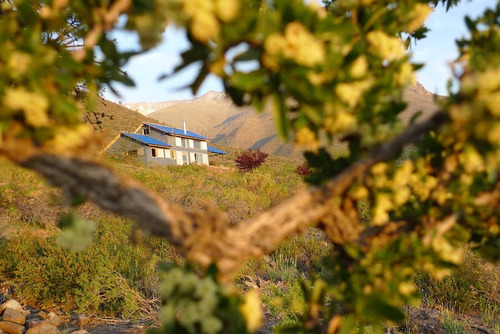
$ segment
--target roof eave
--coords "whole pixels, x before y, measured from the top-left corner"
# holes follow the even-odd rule
[[[172,148],[172,146],[163,146],[154,144],[150,144],[144,143],[146,146],[151,147],[166,148]]]
[[[172,148],[172,146],[167,144],[168,145],[163,145],[153,144],[147,143],[136,138],[134,138],[127,133],[122,131],[121,130],[121,135],[124,135],[129,139],[140,144],[150,147],[168,148]]]
[[[172,132],[166,131],[160,128],[155,124],[151,123],[142,123],[157,130],[175,137],[188,138],[201,140],[206,141],[208,141],[208,138],[204,137],[196,137],[185,134],[177,134]]]

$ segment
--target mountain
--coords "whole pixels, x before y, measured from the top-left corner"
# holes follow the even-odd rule
[[[131,132],[135,132],[143,122],[161,123],[159,124],[169,125],[169,122],[164,123],[155,119],[146,116],[138,112],[125,107],[124,105],[114,103],[99,97],[94,111],[86,114],[87,123],[91,123],[93,126],[97,135],[101,138],[102,146],[102,152],[104,151],[118,138],[121,131]],[[221,148],[227,151],[227,148],[223,147]]]
[[[408,104],[407,108],[401,113],[400,117],[405,121],[409,120],[417,112],[421,111],[420,119],[426,119],[439,109],[435,101],[435,95],[425,89],[424,86],[417,82],[415,85],[411,86],[404,92],[403,97]],[[441,98],[440,95],[436,97]]]
[[[179,128],[183,128],[183,120],[185,120],[188,130],[199,133],[211,139],[212,143],[243,149],[259,149],[268,153],[293,157],[300,157],[301,153],[293,149],[292,145],[282,142],[277,135],[270,108],[266,108],[262,113],[258,113],[251,107],[238,107],[223,93],[211,91],[199,97],[189,100],[134,104],[136,108],[149,106],[153,111],[147,116],[168,125]],[[408,103],[408,107],[401,115],[403,120],[408,121],[418,110],[423,112],[423,119],[437,110],[433,94],[427,91],[421,84],[419,82],[405,91],[404,98]]]
[[[257,113],[252,107],[238,107],[223,93],[212,91],[192,100],[180,101],[149,114],[147,116],[174,127],[182,128],[184,119],[189,130],[199,133],[211,139],[212,143],[244,149],[260,149],[267,152],[287,156],[293,155],[291,146],[282,143],[277,136],[273,120],[269,109],[261,113]]]
[[[175,100],[159,102],[147,102],[131,103],[123,104],[123,106],[127,108],[138,112],[143,115],[147,115],[151,113],[168,107],[176,104],[181,103],[190,102],[198,100],[205,101],[220,101],[225,99],[225,95],[222,93],[214,91],[210,91],[205,94],[193,100]]]

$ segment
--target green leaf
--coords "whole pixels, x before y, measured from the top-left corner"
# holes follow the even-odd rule
[[[301,110],[306,116],[310,121],[316,125],[321,125],[323,121],[323,117],[322,110],[321,108],[317,108],[310,106],[306,105],[301,108]]]
[[[228,80],[224,80],[224,86],[225,90],[229,95],[233,101],[237,106],[243,106],[244,104],[244,96],[245,92],[232,86]]]
[[[63,229],[62,233],[58,236],[57,240],[60,245],[66,248],[71,249],[76,252],[85,250],[92,241],[96,226],[94,222],[85,220],[74,213],[70,213],[59,220],[58,225],[62,227]]]
[[[388,320],[396,322],[400,322],[405,319],[405,315],[400,308],[394,306],[389,304],[380,298],[376,297],[372,297],[368,302],[366,306],[370,313],[376,317],[380,318],[384,318]]]
[[[289,128],[290,126],[286,108],[283,95],[278,94],[274,94],[274,116],[277,127],[279,137],[284,140],[287,140],[289,136]]]
[[[261,94],[256,94],[252,96],[252,101],[251,103],[254,108],[259,112],[263,110],[265,106],[266,99],[261,96],[259,95]]]
[[[419,111],[417,112],[413,115],[412,116],[410,119],[409,124],[410,125],[414,124],[423,113],[421,112],[423,111]]]
[[[465,17],[465,22],[467,27],[469,31],[474,32],[476,29],[476,25],[474,21],[468,16]]]
[[[230,81],[233,86],[240,89],[250,92],[258,89],[262,87],[265,83],[265,75],[264,71],[260,70],[258,71],[254,71],[247,73],[236,72],[230,77]]]
[[[361,252],[360,254],[359,246],[353,243],[345,243],[343,247],[345,251],[351,258],[356,259],[360,258]]]
[[[323,148],[322,148],[318,151],[317,155],[309,151],[304,154],[309,166],[314,168],[318,168],[323,167],[326,165],[330,165],[332,161],[331,157],[330,156],[327,151]]]
[[[200,48],[194,48],[194,47],[186,51],[181,54],[182,60],[183,60],[181,64],[174,68],[173,74],[181,71],[190,65],[200,61],[206,58],[207,54],[207,53],[204,49]]]
[[[209,72],[208,68],[205,66],[203,66],[200,71],[197,77],[194,81],[190,86],[193,94],[194,96],[198,91],[198,90],[205,79],[208,76]]]
[[[261,58],[262,54],[262,50],[255,48],[249,48],[248,50],[238,55],[234,58],[234,62],[247,61],[259,60]]]

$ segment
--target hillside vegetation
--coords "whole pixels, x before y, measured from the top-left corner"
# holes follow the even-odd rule
[[[182,265],[183,261],[166,242],[134,231],[132,222],[102,211],[87,203],[71,210],[65,206],[59,192],[45,184],[37,175],[2,161],[0,168],[0,254],[0,268],[4,287],[8,286],[9,295],[28,304],[48,309],[72,310],[92,315],[146,318],[155,323],[160,300],[156,291],[158,281],[165,273],[156,266],[160,261],[168,265]],[[125,161],[110,160],[108,164],[125,175],[138,180],[170,200],[192,210],[205,206],[216,206],[225,211],[233,225],[253,216],[293,195],[297,190],[305,186],[295,171],[297,161],[271,155],[264,165],[250,173],[199,166],[147,167]],[[262,293],[266,315],[264,332],[270,332],[273,326],[297,324],[303,315],[296,302],[304,299],[301,284],[303,278],[328,269],[322,260],[330,251],[329,242],[312,228],[301,236],[287,240],[273,253],[259,260],[252,260],[244,266],[236,280],[239,289],[256,288]],[[423,294],[424,310],[438,309],[437,324],[442,317],[443,325],[462,328],[464,333],[474,327],[499,330],[499,268],[478,260],[472,253],[468,253],[466,267],[457,274],[440,282],[423,275],[416,280]],[[62,232],[57,226],[59,219],[72,211],[98,224],[92,244],[81,253],[64,248],[57,241]],[[394,330],[411,334],[425,322],[414,316],[416,309],[409,309],[410,319]],[[134,245],[127,242],[132,234]]]
[[[57,306],[67,311],[77,310],[92,314],[127,316],[140,313],[145,310],[142,304],[154,299],[158,274],[153,267],[158,260],[177,262],[177,256],[164,241],[139,236],[134,247],[127,240],[132,231],[132,222],[104,212],[91,204],[85,204],[73,209],[66,208],[59,192],[45,184],[37,175],[3,161],[0,167],[0,254],[0,268],[4,279],[9,279],[15,296],[33,305],[39,305],[48,308]],[[222,171],[203,166],[158,167],[152,168],[116,161],[109,161],[113,168],[125,175],[138,180],[170,200],[191,210],[195,210],[203,206],[216,206],[225,211],[232,223],[237,223],[279,203],[293,194],[303,184],[294,172],[295,165],[287,162],[273,163],[271,158],[271,162],[252,173],[243,174],[237,171]],[[57,239],[61,232],[57,225],[60,218],[75,210],[84,218],[98,223],[94,241],[86,250],[80,253],[66,249],[58,244]]]

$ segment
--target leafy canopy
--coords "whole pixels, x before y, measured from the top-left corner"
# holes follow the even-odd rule
[[[324,7],[299,0],[254,1],[232,0],[197,0],[35,1],[2,1],[0,9],[0,153],[19,163],[37,154],[76,154],[89,148],[89,130],[81,123],[83,110],[92,107],[99,85],[111,86],[113,82],[133,84],[120,69],[133,54],[120,52],[106,33],[118,26],[118,16],[123,13],[122,28],[138,32],[143,51],[157,44],[167,23],[184,27],[192,47],[182,54],[183,61],[174,72],[196,64],[200,70],[191,87],[195,92],[210,72],[222,78],[226,91],[237,105],[251,104],[260,110],[270,100],[279,135],[306,150],[307,161],[314,172],[308,177],[321,188],[324,196],[306,197],[323,210],[321,218],[311,222],[323,229],[334,246],[332,254],[325,260],[328,270],[303,285],[307,303],[303,308],[304,324],[297,330],[338,332],[350,330],[357,323],[380,324],[383,320],[400,321],[405,317],[399,307],[419,301],[413,278],[417,270],[441,279],[463,260],[459,242],[470,242],[479,253],[489,259],[498,260],[500,244],[498,180],[500,162],[500,3],[495,4],[479,18],[465,18],[471,36],[457,42],[461,54],[455,64],[460,90],[439,102],[442,110],[428,120],[418,120],[408,127],[397,116],[406,106],[402,98],[403,90],[414,81],[414,73],[421,65],[412,63],[410,54],[405,51],[413,39],[423,38],[430,32],[423,25],[433,6],[443,4],[450,8],[458,0],[348,0],[326,1]],[[256,302],[235,301],[207,278],[206,283],[213,290],[211,306],[226,301],[225,316],[238,308],[247,321],[247,330],[254,330],[258,324]],[[229,326],[214,309],[208,324],[191,320],[182,323],[183,316],[164,320],[170,328],[211,332],[240,327],[240,323]],[[322,139],[329,141],[344,141],[348,148],[347,155],[334,157]],[[180,296],[164,287],[170,297],[193,306],[198,298],[195,287]],[[369,208],[368,220],[360,221],[358,209],[361,204]],[[86,107],[74,90],[79,87],[87,94]],[[401,154],[405,143],[413,144],[409,157]],[[168,304],[162,313],[173,316],[172,305]],[[231,256],[244,250],[226,249]]]

